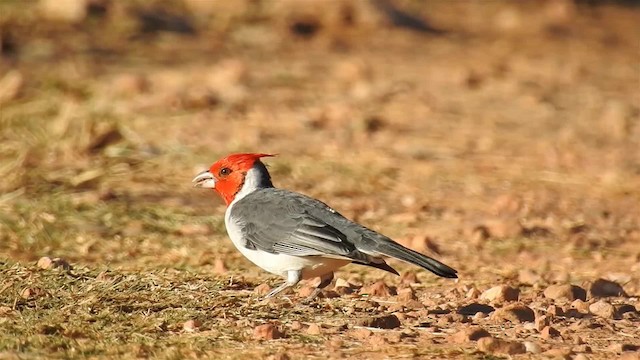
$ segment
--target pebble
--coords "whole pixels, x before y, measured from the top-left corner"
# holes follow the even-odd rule
[[[357,321],[357,325],[368,327],[378,328],[383,329],[392,329],[400,327],[401,323],[397,316],[393,315],[388,315],[384,316],[371,317],[367,318]]]
[[[253,334],[254,338],[262,340],[269,340],[281,338],[284,334],[281,332],[279,330],[275,325],[271,324],[264,324],[254,327]]]
[[[384,281],[378,281],[371,285],[363,287],[360,291],[360,294],[366,294],[372,296],[382,297],[386,297],[396,295],[395,289],[388,286],[386,284]]]
[[[607,319],[612,319],[616,316],[616,311],[614,306],[608,302],[603,300],[599,300],[589,306],[589,312],[600,317]]]
[[[456,333],[450,337],[450,342],[459,344],[468,342],[472,341],[476,341],[484,337],[491,337],[491,335],[484,329],[480,327],[476,326],[472,326],[464,329]]]
[[[575,285],[565,284],[559,285],[551,285],[544,290],[544,296],[551,299],[556,300],[564,300],[573,301],[577,299],[581,300],[586,301],[586,291],[582,288]]]
[[[508,355],[521,354],[526,352],[525,346],[521,343],[509,341],[498,339],[491,337],[483,337],[478,340],[477,345],[478,350],[482,352],[493,354],[503,354]]]
[[[502,302],[509,301],[518,301],[520,291],[518,289],[505,285],[498,285],[487,290],[480,295],[480,299],[489,301],[493,302],[494,301]]]
[[[535,321],[535,315],[532,309],[524,305],[520,304],[513,304],[497,309],[492,316],[493,319],[500,320],[504,320],[509,321],[514,323],[531,322]]]
[[[537,354],[542,352],[542,349],[540,345],[534,342],[528,341],[527,341],[522,344],[526,347],[525,348],[526,352],[530,353]]]

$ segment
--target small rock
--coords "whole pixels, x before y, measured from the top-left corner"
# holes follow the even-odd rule
[[[254,288],[254,293],[255,293],[259,295],[264,295],[268,294],[271,290],[272,289],[268,284],[264,283],[259,285]]]
[[[547,316],[551,317],[552,318],[565,315],[564,314],[563,309],[555,305],[551,305],[547,308],[546,312]]]
[[[39,267],[43,269],[53,269],[60,268],[64,270],[71,270],[72,266],[65,260],[61,258],[56,258],[52,259],[48,257],[43,257],[38,260],[37,265]]]
[[[639,350],[640,346],[635,345],[631,344],[615,343],[606,348],[608,349],[607,350],[612,352],[619,353],[634,351],[634,352]]]
[[[611,303],[601,300],[591,304],[588,308],[589,312],[600,317],[608,319],[613,319],[616,313],[615,308]]]
[[[533,285],[537,284],[541,282],[541,276],[534,271],[530,269],[521,269],[518,273],[518,279],[519,283],[526,285]]]
[[[548,316],[546,315],[537,315],[535,319],[535,326],[534,326],[537,331],[542,331],[544,328],[549,326],[551,322]]]
[[[274,324],[265,324],[261,325],[255,327],[253,333],[254,338],[262,340],[269,340],[281,338],[283,335]]]
[[[495,308],[489,305],[478,303],[473,303],[466,305],[459,308],[457,312],[460,314],[467,315],[474,315],[479,312],[482,313],[487,314],[492,312],[496,309]]]
[[[580,345],[575,346],[572,348],[572,352],[577,353],[592,353],[592,350],[590,346],[586,344],[582,344]],[[586,356],[585,357],[586,359]]]
[[[546,340],[560,336],[560,332],[554,328],[550,326],[545,326],[540,332],[541,338],[545,339]]]
[[[481,294],[480,299],[491,301],[497,301],[501,302],[508,301],[517,301],[519,297],[519,290],[506,285],[498,285],[487,290]]]
[[[299,297],[304,298],[311,296],[316,289],[316,287],[308,286],[303,286],[298,289],[297,293]]]
[[[221,275],[225,274],[228,271],[222,259],[218,258],[216,258],[214,263],[213,270],[214,274]]]
[[[319,325],[315,324],[310,324],[307,330],[307,334],[312,335],[320,335],[321,333],[321,329]]]
[[[589,304],[586,302],[580,299],[577,299],[571,303],[571,307],[577,310],[582,313],[588,313],[589,311]]]
[[[480,320],[485,318],[488,316],[484,313],[482,312],[478,312],[474,314],[472,318],[474,319],[472,320]]]
[[[563,348],[553,348],[544,352],[543,355],[544,355],[550,358],[556,358],[565,359],[569,360],[572,353],[573,352],[569,349]]]
[[[526,352],[526,348],[523,344],[516,342],[507,341],[490,337],[483,337],[478,340],[477,345],[478,350],[485,353],[496,354],[503,354],[508,355],[521,354]]]
[[[352,286],[348,281],[342,278],[337,278],[335,282],[334,288],[342,288],[340,287],[347,288],[351,288]]]
[[[616,359],[618,360],[640,360],[640,352],[624,352]]]
[[[302,329],[302,323],[296,320],[294,320],[291,324],[290,326],[291,330],[297,331],[298,330]]]
[[[477,299],[481,294],[481,293],[477,288],[473,287],[467,291],[466,296],[467,299]]]
[[[48,269],[51,267],[52,267],[53,262],[51,258],[47,257],[42,257],[38,260],[37,265],[38,267],[42,269]]]
[[[372,331],[367,329],[361,328],[357,329],[356,329],[351,332],[352,336],[358,339],[362,340],[367,338],[372,335]]]
[[[450,341],[454,343],[460,344],[465,343],[471,341],[476,341],[484,337],[492,337],[486,330],[482,328],[477,326],[473,326],[462,330],[458,332],[450,337]]]
[[[11,70],[4,75],[0,80],[0,105],[7,103],[17,98],[20,94],[24,85],[24,79],[21,73],[16,70]]]
[[[525,347],[526,352],[536,354],[538,354],[542,352],[542,349],[540,345],[534,342],[528,341],[527,341],[523,343]]]
[[[88,0],[40,0],[39,5],[41,14],[46,18],[51,20],[68,22],[69,23],[78,23],[85,19],[88,13]]]
[[[589,357],[583,354],[577,354],[574,358],[573,356],[573,360],[589,360]]]
[[[408,271],[404,273],[403,273],[400,278],[400,283],[403,284],[410,285],[415,284],[419,284],[420,282],[415,271]]]
[[[386,285],[384,281],[381,280],[369,286],[364,287],[360,290],[360,294],[366,294],[371,296],[386,297],[396,295],[396,290]]]
[[[589,291],[591,297],[616,297],[620,296],[624,297],[628,296],[624,290],[621,285],[613,281],[607,280],[601,278],[597,280],[590,286]]]
[[[586,301],[586,291],[580,287],[575,285],[565,284],[559,285],[552,285],[548,287],[544,291],[544,296],[551,299],[556,300],[564,300],[573,301],[579,299]]]
[[[201,322],[197,320],[192,320],[194,319],[190,320],[187,320],[187,321],[183,323],[183,330],[187,332],[193,332],[197,331],[200,327],[201,326]]]
[[[368,337],[368,344],[375,346],[373,347],[379,347],[384,346],[389,343],[388,342],[387,338],[385,338],[385,336],[381,334],[372,334],[372,336]]]
[[[400,321],[397,316],[393,315],[383,316],[373,317],[362,319],[356,323],[361,326],[377,328],[384,329],[393,329],[398,327],[401,325]]]
[[[409,287],[405,288],[398,291],[397,300],[402,303],[405,303],[413,300],[417,300],[417,298],[413,289]]]
[[[509,321],[514,323],[531,322],[535,321],[535,315],[532,309],[524,305],[520,304],[512,304],[496,310],[492,316],[492,318],[500,321],[504,320]]]

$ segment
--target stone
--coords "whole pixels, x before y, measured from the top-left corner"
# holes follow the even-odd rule
[[[512,304],[496,310],[492,316],[493,319],[500,321],[509,321],[514,323],[533,322],[535,319],[535,315],[532,309],[524,305],[520,304]]]
[[[545,326],[540,332],[541,338],[545,339],[546,340],[560,336],[560,332],[554,328],[550,326]]]
[[[465,295],[467,299],[477,299],[481,294],[481,293],[477,288],[473,287],[467,291],[466,295]]]
[[[589,311],[589,304],[586,302],[580,299],[576,299],[571,303],[571,307],[577,310],[582,313],[588,313]]]
[[[534,354],[538,354],[542,352],[542,349],[540,345],[534,342],[529,341],[525,341],[523,344],[525,347],[526,352]]]
[[[259,285],[254,288],[254,293],[255,293],[262,296],[268,294],[271,290],[271,288],[268,284],[264,283]]]
[[[600,317],[608,319],[612,319],[615,317],[616,313],[615,307],[609,302],[603,300],[599,300],[589,306],[589,312]]]
[[[377,328],[384,329],[392,329],[400,327],[401,323],[397,316],[393,315],[388,315],[384,316],[371,317],[359,320],[357,323],[360,326]]]
[[[408,285],[421,283],[420,282],[415,271],[408,271],[404,273],[403,273],[400,278],[400,283]]]
[[[406,303],[413,300],[417,300],[417,298],[413,289],[409,287],[402,289],[398,290],[397,300],[402,303]]]
[[[499,285],[489,289],[485,291],[480,295],[480,299],[491,301],[505,302],[506,301],[517,301],[519,297],[519,290],[506,285]]]
[[[216,258],[214,263],[213,270],[214,274],[221,275],[225,274],[227,271],[227,269],[222,259],[218,258]]]
[[[565,284],[561,284],[559,285],[551,285],[545,289],[543,294],[547,298],[555,300],[564,300],[573,301],[577,299],[581,300],[586,301],[586,291],[580,287],[575,285]]]
[[[24,79],[21,73],[16,70],[11,70],[4,75],[0,80],[0,105],[3,105],[12,101],[19,97],[22,90],[24,86]]]
[[[556,358],[570,360],[571,358],[570,356],[572,353],[571,349],[561,348],[553,348],[544,352],[543,355],[550,358]]]
[[[492,354],[499,354],[510,355],[521,354],[526,352],[526,348],[522,343],[498,339],[491,337],[481,337],[477,342],[477,349],[482,352]]]
[[[397,294],[395,289],[388,286],[386,284],[384,281],[381,280],[369,286],[364,287],[360,290],[360,294],[366,294],[370,296],[385,297],[391,296]]]
[[[480,312],[481,313],[487,314],[492,312],[496,309],[495,308],[489,305],[478,303],[470,303],[472,304],[465,305],[459,308],[457,312],[460,314],[465,315],[475,315],[475,314]]]
[[[480,327],[476,326],[472,326],[464,329],[456,333],[450,337],[450,342],[460,344],[472,341],[476,341],[484,337],[491,337],[491,335],[484,329]]]
[[[591,297],[616,297],[620,296],[624,297],[628,296],[621,285],[613,281],[608,280],[600,278],[590,285],[589,292]]]
[[[255,327],[253,331],[253,335],[255,339],[262,340],[268,340],[277,339],[283,337],[283,335],[275,325],[271,324],[264,324]]]
[[[537,315],[535,319],[535,324],[534,328],[538,331],[542,331],[544,328],[549,326],[551,322],[548,316],[546,315]]]
[[[201,322],[197,320],[191,319],[192,320],[187,320],[187,321],[183,323],[183,330],[186,332],[194,332],[198,330],[201,326]]]
[[[320,326],[316,324],[310,324],[307,330],[307,334],[312,335],[320,335],[322,331]]]

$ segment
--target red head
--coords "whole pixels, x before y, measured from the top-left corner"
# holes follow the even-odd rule
[[[247,181],[247,175],[250,170],[255,169],[256,173],[251,180],[251,184],[246,184],[253,187],[266,186],[271,187],[270,178],[265,166],[260,162],[260,158],[265,157],[271,157],[276,155],[259,153],[242,153],[238,154],[231,154],[219,160],[212,165],[209,170],[201,172],[193,180],[195,187],[210,188],[214,189],[223,199],[227,206],[233,201],[237,193],[241,191]]]

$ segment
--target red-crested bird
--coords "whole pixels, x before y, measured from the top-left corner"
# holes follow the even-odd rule
[[[389,238],[348,219],[321,201],[289,190],[274,188],[270,174],[260,159],[275,155],[258,153],[231,154],[215,162],[209,169],[198,174],[193,180],[195,187],[214,189],[226,202],[225,223],[228,235],[238,250],[252,262],[266,271],[286,278],[285,282],[271,291],[266,297],[272,297],[293,286],[303,279],[321,277],[321,282],[310,298],[314,297],[332,281],[335,270],[350,263],[374,267],[398,275],[397,271],[387,264],[383,257],[392,257],[423,268],[439,276],[447,278],[457,278],[457,271],[441,262],[400,245]]]

